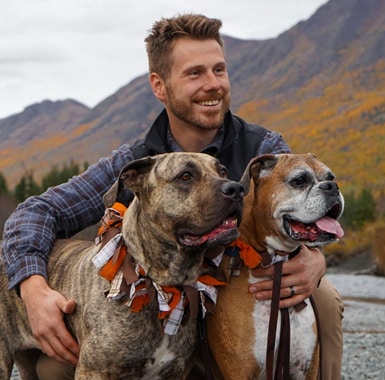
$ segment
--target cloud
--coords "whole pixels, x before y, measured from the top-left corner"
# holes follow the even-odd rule
[[[144,39],[153,22],[161,17],[169,17],[179,13],[188,12],[203,13],[210,17],[222,18],[223,24],[222,33],[245,39],[264,39],[276,36],[302,19],[308,18],[325,0],[243,0],[241,4],[237,2],[224,3],[223,0],[143,0],[139,1],[113,0],[0,0],[0,118],[19,112],[26,106],[47,99],[53,100],[71,98],[92,106],[111,94],[134,78],[145,73],[147,69],[147,62],[144,45]]]

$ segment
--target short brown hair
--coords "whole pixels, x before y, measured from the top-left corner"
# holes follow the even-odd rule
[[[165,79],[170,75],[172,63],[170,58],[175,40],[182,37],[188,37],[194,39],[215,39],[223,49],[223,43],[219,31],[222,25],[221,19],[209,18],[203,15],[197,14],[183,14],[170,18],[162,18],[158,21],[154,23],[149,35],[145,39],[149,68],[150,73],[155,72]]]

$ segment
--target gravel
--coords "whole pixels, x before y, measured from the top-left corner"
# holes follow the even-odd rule
[[[340,293],[343,299],[345,308],[343,321],[344,339],[344,345],[342,369],[342,380],[385,380],[385,359],[384,355],[385,341],[385,278],[366,275],[356,275],[343,270],[333,268],[328,271],[328,276]],[[11,380],[19,380],[15,370]]]
[[[340,293],[343,298],[345,307],[343,323],[344,337],[344,344],[342,372],[342,380],[363,380],[367,379],[380,380],[385,380],[385,362],[384,358],[385,338],[385,278],[365,275],[359,275],[344,273],[329,273],[328,276]]]

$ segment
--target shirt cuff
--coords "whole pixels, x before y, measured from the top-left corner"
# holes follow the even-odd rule
[[[11,289],[15,288],[18,293],[19,291],[19,286],[22,281],[29,277],[33,275],[40,275],[47,279],[47,266],[45,261],[41,257],[28,255],[20,258],[13,264],[7,269],[8,278],[9,280],[8,284],[8,288]]]

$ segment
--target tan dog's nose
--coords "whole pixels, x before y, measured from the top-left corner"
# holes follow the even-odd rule
[[[339,188],[336,182],[330,181],[326,181],[321,183],[320,182],[319,188],[324,191],[329,192],[334,195],[338,195],[339,193]]]
[[[230,198],[234,201],[240,201],[243,199],[245,191],[243,185],[239,183],[234,181],[229,181],[231,182],[227,182],[222,185],[221,190],[225,197]]]

